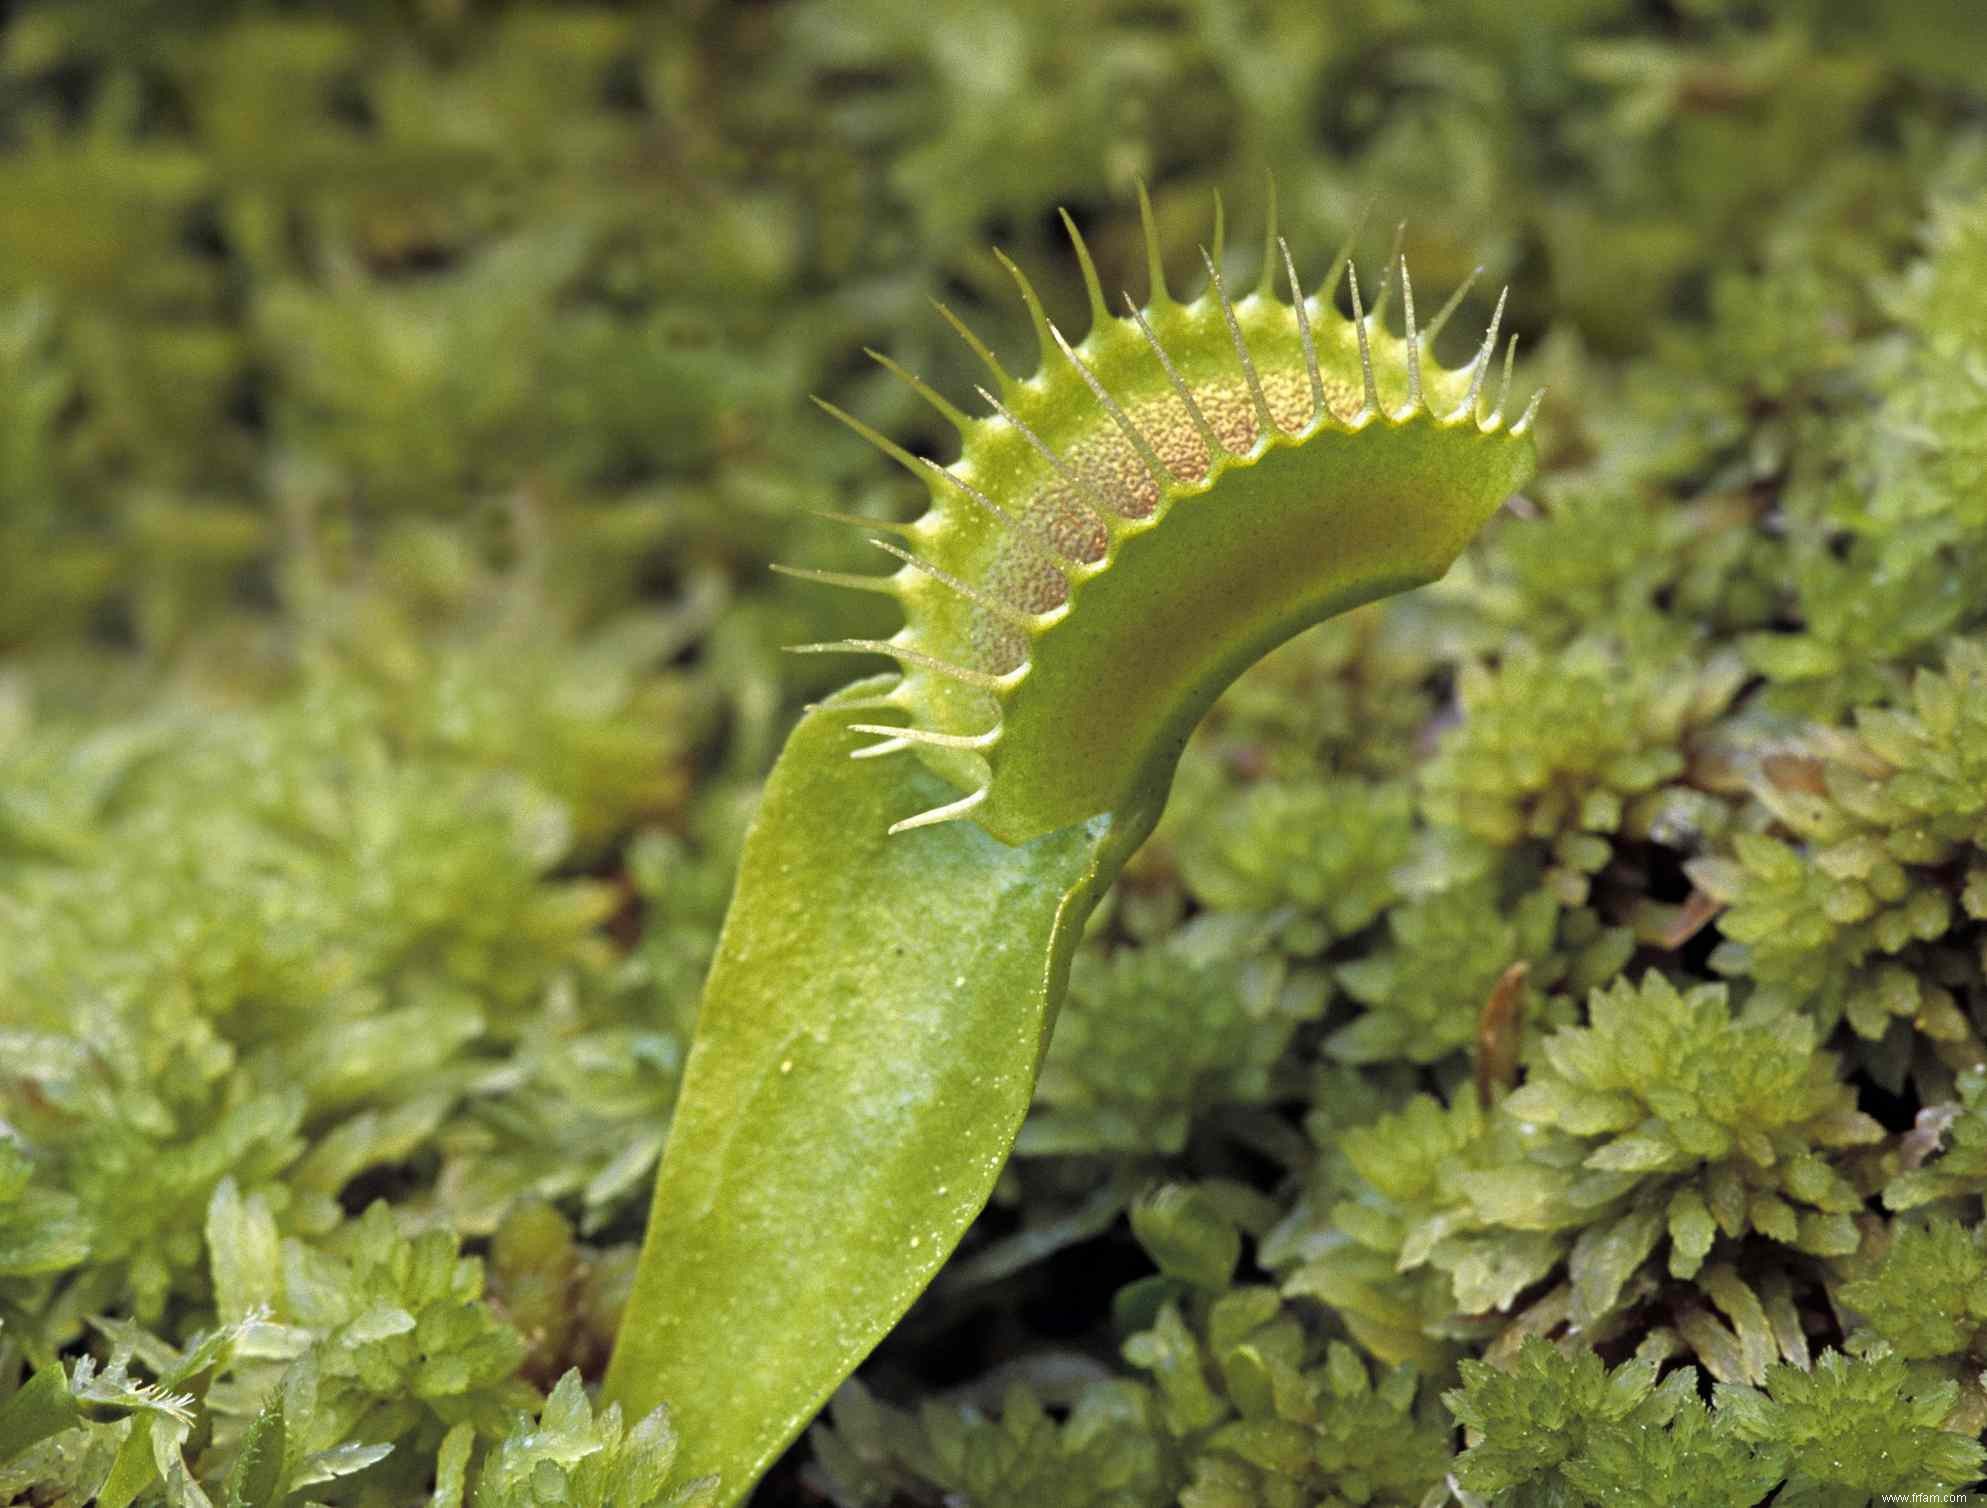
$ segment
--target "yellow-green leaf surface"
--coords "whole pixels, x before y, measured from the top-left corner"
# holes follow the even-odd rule
[[[944,788],[920,767],[892,782],[849,760],[851,713],[831,702],[802,720],[772,776],[748,840],[658,1182],[653,1226],[607,1384],[632,1417],[667,1399],[682,1440],[682,1473],[720,1472],[731,1501],[768,1465],[924,1288],[988,1198],[1029,1104],[1038,1060],[1084,916],[1145,827],[1107,817],[1013,848],[961,823],[890,836],[887,827]],[[871,683],[854,686],[835,701],[859,700]]]

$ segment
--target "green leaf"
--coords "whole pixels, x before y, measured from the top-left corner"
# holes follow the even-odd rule
[[[633,1416],[671,1401],[686,1475],[720,1472],[728,1492],[742,1492],[922,1291],[985,1203],[1030,1102],[1035,1073],[1082,921],[1123,856],[1142,838],[1149,819],[1102,819],[1011,848],[960,822],[889,836],[892,821],[947,798],[943,783],[919,769],[894,787],[847,757],[859,711],[840,707],[889,685],[883,679],[853,686],[801,721],[772,775],[744,850],[736,896],[718,950],[658,1182],[650,1230],[605,1391]],[[778,1356],[778,1366],[741,1365],[753,1356]]]
[[[475,1439],[475,1428],[466,1422],[452,1427],[444,1438],[438,1454],[435,1475],[436,1483],[428,1508],[461,1508],[464,1498],[468,1466]]]
[[[1486,1221],[1523,1230],[1556,1230],[1572,1222],[1572,1176],[1562,1169],[1537,1166],[1512,1166],[1483,1172],[1467,1174],[1456,1180],[1466,1191],[1477,1214]]]
[[[1663,1214],[1659,1207],[1646,1206],[1627,1213],[1610,1222],[1589,1227],[1574,1245],[1567,1267],[1573,1287],[1573,1322],[1581,1328],[1589,1327],[1612,1308],[1628,1280],[1654,1248],[1663,1231]]]
[[[1585,1165],[1596,1170],[1622,1172],[1644,1172],[1669,1170],[1686,1164],[1687,1158],[1669,1139],[1661,1135],[1638,1134],[1620,1137],[1597,1150],[1586,1159]]]
[[[275,1221],[263,1197],[258,1193],[243,1199],[233,1178],[225,1178],[216,1186],[208,1208],[206,1235],[216,1307],[224,1321],[238,1319],[257,1307],[271,1304],[278,1290],[280,1255]]]
[[[1669,1267],[1672,1277],[1689,1278],[1695,1274],[1715,1240],[1716,1226],[1702,1194],[1693,1186],[1685,1185],[1673,1194],[1668,1207],[1668,1215],[1671,1244]]]
[[[31,1168],[26,1154],[13,1139],[0,1130],[0,1277],[55,1272],[84,1261],[90,1254],[90,1225],[73,1196],[29,1185]]]
[[[1460,1312],[1473,1313],[1507,1309],[1520,1291],[1543,1278],[1558,1262],[1564,1249],[1563,1239],[1540,1231],[1496,1232],[1461,1244],[1464,1255],[1453,1264],[1452,1281],[1456,1305]]]
[[[274,1508],[282,1499],[286,1440],[282,1398],[279,1394],[272,1397],[252,1422],[243,1437],[239,1454],[228,1476],[225,1489],[225,1508]]]
[[[69,1389],[67,1377],[60,1365],[53,1362],[38,1371],[0,1406],[0,1465],[14,1458],[41,1440],[79,1423],[81,1416]]]
[[[132,1419],[130,1430],[116,1454],[109,1473],[97,1495],[97,1508],[126,1508],[159,1478],[155,1456],[153,1436],[154,1416],[148,1413],[140,1413]]]
[[[1924,1224],[1899,1222],[1894,1240],[1877,1273],[1841,1286],[1841,1301],[1864,1316],[1871,1327],[1907,1360],[1926,1359],[1964,1352],[1975,1332],[1987,1321],[1987,1257],[1979,1228],[1969,1229],[1948,1218],[1936,1218]]]
[[[1755,1382],[1763,1379],[1767,1367],[1778,1361],[1779,1349],[1764,1308],[1757,1294],[1729,1264],[1721,1262],[1705,1270],[1699,1284],[1730,1322],[1738,1339],[1745,1380]]]
[[[1218,1291],[1228,1285],[1241,1254],[1241,1233],[1205,1195],[1187,1185],[1165,1184],[1137,1201],[1130,1212],[1133,1232],[1165,1275],[1193,1286]]]

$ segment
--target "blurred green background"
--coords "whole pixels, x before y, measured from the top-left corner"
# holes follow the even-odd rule
[[[867,342],[959,393],[969,359],[923,302],[944,295],[1010,354],[1027,348],[991,244],[1029,265],[1066,322],[1082,309],[1052,210],[1066,204],[1090,230],[1111,287],[1141,285],[1128,205],[1135,175],[1152,184],[1177,273],[1186,275],[1220,188],[1242,244],[1258,226],[1266,173],[1277,173],[1288,236],[1316,265],[1370,200],[1369,261],[1402,219],[1425,284],[1443,290],[1486,263],[1472,314],[1509,278],[1522,329],[1613,360],[1652,348],[1674,316],[1702,316],[1720,273],[1759,267],[1787,243],[1855,228],[1837,256],[1870,260],[1908,235],[1947,127],[1978,110],[1978,8],[1971,5],[1491,3],[954,5],[885,3],[604,6],[432,0],[339,4],[60,0],[12,7],[0,99],[1,647],[31,657],[89,644],[243,688],[288,669],[305,639],[332,631],[469,629],[529,597],[536,633],[581,636],[664,603],[689,611],[681,633],[723,663],[744,766],[765,762],[770,642],[818,635],[839,606],[763,576],[769,556],[851,554],[802,511],[906,490],[805,404],[811,391],[936,446],[934,423],[860,358]],[[675,725],[711,756],[705,704]]]

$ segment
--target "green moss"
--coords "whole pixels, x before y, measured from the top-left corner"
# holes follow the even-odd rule
[[[1316,1348],[1270,1290],[1239,1288],[1194,1304],[1192,1320],[1170,1301],[1124,1345],[1125,1358],[1149,1383],[1095,1382],[1084,1388],[1060,1428],[1028,1388],[1009,1389],[997,1420],[932,1403],[914,1416],[879,1406],[853,1383],[836,1398],[833,1429],[817,1434],[817,1445],[840,1504],[882,1504],[893,1487],[914,1492],[924,1483],[999,1508],[1049,1501],[1087,1508],[1129,1508],[1177,1503],[1193,1508],[1339,1508],[1419,1503],[1447,1460],[1444,1426],[1412,1367],[1373,1374],[1350,1345]]]
[[[1970,1350],[1973,1335],[1987,1320],[1987,1251],[1983,1251],[1976,1230],[1970,1230],[1949,1219],[1934,1219],[1924,1224],[1901,1224],[1876,1276],[1843,1285],[1840,1292],[1843,1302],[1863,1314],[1871,1329],[1906,1360],[1946,1356]]]
[[[1470,1446],[1456,1461],[1457,1480],[1468,1489],[1514,1505],[1599,1501],[1656,1505],[1688,1497],[1690,1501],[1739,1507],[1759,1501],[1779,1475],[1755,1447],[1726,1428],[1696,1396],[1696,1372],[1684,1367],[1658,1386],[1655,1362],[1630,1359],[1609,1372],[1590,1351],[1567,1355],[1534,1337],[1520,1351],[1509,1375],[1477,1361],[1462,1364],[1463,1386],[1445,1399],[1470,1432]]]
[[[992,1508],[1017,1508],[1040,1502],[1069,1503],[1074,1508],[1137,1508],[1164,1503],[1168,1475],[1155,1437],[1152,1401],[1136,1388],[1091,1388],[1061,1424],[1052,1419],[1033,1390],[1017,1383],[1002,1397],[998,1416],[932,1403],[914,1416],[881,1406],[853,1381],[839,1391],[831,1412],[832,1427],[817,1427],[813,1442],[837,1503],[865,1507],[889,1503],[897,1489],[945,1491]]]
[[[625,1430],[612,1406],[596,1417],[577,1370],[562,1375],[536,1417],[521,1416],[484,1461],[473,1492],[465,1496],[466,1470],[474,1444],[471,1426],[457,1426],[443,1442],[436,1469],[435,1508],[552,1508],[699,1508],[715,1501],[716,1484],[707,1480],[685,1483],[673,1482],[671,1468],[677,1442],[663,1409]]]
[[[1465,1385],[1447,1398],[1474,1441],[1457,1462],[1458,1481],[1503,1503],[1612,1502],[1655,1504],[1680,1500],[1749,1505],[1780,1485],[1774,1501],[1844,1505],[1877,1493],[1944,1490],[1977,1474],[1984,1457],[1978,1443],[1936,1427],[1953,1402],[1953,1388],[1913,1386],[1901,1361],[1881,1355],[1854,1360],[1832,1350],[1810,1371],[1783,1365],[1770,1370],[1763,1388],[1720,1384],[1710,1409],[1697,1399],[1695,1372],[1683,1368],[1658,1385],[1655,1361],[1631,1360],[1608,1372],[1590,1352],[1565,1355],[1535,1338],[1527,1342],[1509,1376],[1481,1363],[1464,1363]]]
[[[1863,1196],[1830,1162],[1841,1150],[1878,1141],[1883,1128],[1859,1110],[1831,1055],[1817,1052],[1814,1028],[1805,1018],[1762,1011],[1733,1017],[1722,989],[1711,985],[1681,993],[1653,972],[1636,988],[1623,981],[1589,1001],[1589,1026],[1561,1028],[1542,1044],[1543,1064],[1500,1108],[1528,1124],[1550,1126],[1581,1140],[1581,1168],[1622,1178],[1620,1197],[1644,1209],[1665,1208],[1672,1241],[1671,1272],[1688,1278],[1702,1257],[1701,1236],[1687,1235],[1706,1209],[1729,1238],[1753,1230],[1818,1255],[1842,1254],[1858,1244],[1852,1217]]]
[[[1337,979],[1346,992],[1368,1012],[1329,1037],[1326,1050],[1343,1061],[1355,1063],[1402,1059],[1424,1063],[1436,1061],[1474,1041],[1481,1013],[1499,976],[1514,963],[1544,963],[1555,939],[1558,910],[1548,893],[1533,890],[1507,912],[1496,906],[1495,884],[1480,881],[1458,885],[1398,905],[1388,913],[1389,944],[1337,969]]]
[[[1305,952],[1320,952],[1332,939],[1365,929],[1399,894],[1393,872],[1408,859],[1412,838],[1410,793],[1396,782],[1376,786],[1350,779],[1322,784],[1314,778],[1301,781],[1270,781],[1250,786],[1181,835],[1180,864],[1185,888],[1206,906],[1229,911],[1290,909],[1287,938]]]
[[[1420,772],[1422,803],[1430,818],[1506,848],[1529,839],[1551,855],[1545,885],[1567,906],[1584,904],[1594,874],[1608,866],[1614,835],[1660,802],[1663,790],[1685,772],[1683,742],[1727,707],[1741,680],[1737,666],[1717,663],[1703,667],[1628,657],[1619,646],[1596,639],[1580,639],[1549,658],[1528,639],[1506,645],[1495,670],[1477,663],[1463,668],[1457,688],[1462,721]]]
[[[1698,885],[1730,907],[1719,924],[1729,943],[1720,958],[1728,972],[1754,976],[1780,998],[1817,1009],[1828,1022],[1844,1014],[1859,1036],[1880,1039],[1896,1018],[1909,1022],[1936,1041],[1974,1049],[1978,1031],[1959,1011],[1926,945],[1966,947],[1963,928],[1983,902],[1970,887],[1955,897],[1952,875],[1968,871],[1983,834],[1983,786],[1974,727],[1987,717],[1987,657],[1973,641],[1954,640],[1943,672],[1919,671],[1904,705],[1858,708],[1855,734],[1820,738],[1819,788],[1760,781],[1756,795],[1789,838],[1754,832],[1736,835],[1731,856],[1698,860],[1691,868]],[[1920,963],[1918,968],[1897,968],[1892,959]]]
[[[1955,1402],[1958,1389],[1951,1383],[1928,1385],[1913,1379],[1902,1360],[1878,1351],[1854,1361],[1835,1351],[1824,1353],[1812,1371],[1782,1365],[1770,1370],[1764,1390],[1724,1384],[1716,1392],[1720,1415],[1731,1415],[1733,1430],[1742,1439],[1761,1443],[1781,1462],[1788,1481],[1781,1496],[1794,1503],[1846,1503],[1868,1494],[1945,1490],[1976,1478],[1987,1458],[1977,1440],[1939,1428]]]
[[[1323,1009],[1326,983],[1314,973],[1292,968],[1275,956],[1258,956],[1263,926],[1246,914],[1205,920],[1174,933],[1164,945],[1081,957],[1038,1085],[1036,1108],[1017,1146],[1025,1154],[1089,1151],[1181,1151],[1195,1115],[1222,1105],[1259,1105],[1276,1097],[1281,1086],[1276,1070],[1296,1029]]]

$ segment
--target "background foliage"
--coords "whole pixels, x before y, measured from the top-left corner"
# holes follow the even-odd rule
[[[762,1502],[1037,1504],[1844,1503],[1981,1476],[1987,1225],[1987,22],[1968,0],[1550,0],[1159,0],[563,4],[548,0],[29,0],[0,28],[0,1498],[43,1504],[693,1504],[668,1424],[591,1410],[743,818],[788,716],[836,672],[776,646],[891,627],[870,605],[767,573],[770,558],[860,570],[868,551],[809,509],[897,515],[916,489],[805,404],[814,391],[939,456],[939,422],[859,355],[865,341],[962,397],[972,360],[924,302],[941,295],[1015,357],[1030,345],[989,245],[1028,265],[1058,319],[1080,328],[1083,299],[1053,211],[1072,209],[1113,285],[1143,291],[1130,188],[1143,175],[1184,284],[1220,187],[1243,260],[1274,170],[1286,229],[1311,277],[1370,200],[1369,267],[1403,218],[1418,279],[1438,291],[1487,266],[1448,336],[1464,347],[1507,279],[1542,412],[1543,476],[1441,585],[1312,632],[1244,677],[1194,740],[1164,826],[1103,908],[1002,1193],[938,1286],[761,1492]]]

